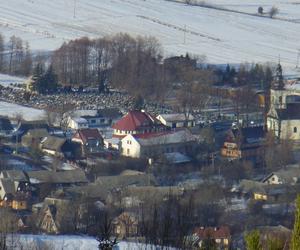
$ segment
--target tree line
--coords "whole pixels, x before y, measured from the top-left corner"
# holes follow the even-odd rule
[[[0,73],[6,73],[11,75],[26,76],[30,75],[32,68],[33,61],[31,52],[30,47],[28,42],[24,42],[21,38],[16,36],[12,36],[6,41],[4,36],[0,34]]]

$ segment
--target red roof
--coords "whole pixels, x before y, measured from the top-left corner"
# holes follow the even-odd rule
[[[156,118],[149,114],[145,112],[139,111],[130,111],[122,118],[112,126],[115,130],[116,129],[124,131],[133,131],[137,130],[141,127],[153,127],[151,126],[158,124],[156,123],[160,123]]]
[[[220,226],[222,227],[205,227],[207,228],[201,227],[197,228],[194,230],[194,234],[195,234],[201,239],[205,239],[210,238],[215,239],[226,238],[230,238],[230,231],[229,227],[225,226]]]
[[[74,136],[74,138],[81,139],[85,144],[88,140],[95,139],[100,141],[102,140],[102,136],[101,135],[97,129],[81,129],[77,131],[77,132]]]

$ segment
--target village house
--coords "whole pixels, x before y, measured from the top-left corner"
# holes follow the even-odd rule
[[[23,146],[30,147],[34,147],[38,148],[39,147],[42,140],[48,136],[49,136],[48,130],[43,128],[39,129],[29,129],[22,137],[21,142]]]
[[[275,172],[270,173],[269,175],[264,178],[262,182],[268,184],[277,185],[281,184],[294,185],[299,183],[300,177],[300,167],[297,163],[296,165],[291,165],[281,169]]]
[[[82,155],[86,155],[90,153],[95,153],[100,152],[103,148],[103,139],[98,130],[89,128],[90,129],[79,129],[73,136],[72,141],[75,142],[80,143]]]
[[[194,127],[195,125],[195,119],[193,115],[192,114],[188,114],[186,115],[182,113],[176,113],[174,114],[161,114],[156,117],[161,123],[168,127],[173,129],[185,127]]]
[[[272,85],[270,92],[270,109],[267,115],[267,126],[269,131],[273,131],[276,137],[280,139],[296,140],[300,140],[300,117],[299,113],[300,103],[300,83],[298,79],[292,79],[288,80],[282,78],[282,71],[280,63],[277,68],[275,79]]]
[[[104,109],[94,110],[78,110],[74,111],[69,115],[68,120],[68,127],[75,130],[77,129],[88,128],[97,128],[102,129],[106,127],[111,127],[112,123],[116,122],[117,120],[121,118],[121,114],[119,110],[115,108],[102,108]]]
[[[137,216],[134,213],[130,212],[123,212],[113,220],[112,225],[113,223],[113,231],[115,236],[120,239],[126,239],[132,237],[136,237],[138,234],[138,224],[139,224]]]
[[[28,130],[35,129],[46,129],[48,132],[49,128],[49,127],[47,123],[43,120],[38,120],[34,121],[21,121],[18,125],[16,131],[16,135],[20,141],[21,137],[28,132]]]
[[[63,198],[57,198],[47,197],[44,201],[42,207],[39,211],[37,215],[38,219],[36,223],[37,223],[38,228],[44,232],[51,234],[65,233],[69,231],[72,224],[72,220],[74,220],[73,216],[73,212],[76,212],[68,209],[71,205],[71,200]]]
[[[113,130],[114,128],[113,136],[119,138],[123,138],[128,135],[136,135],[154,133],[165,131],[166,131],[167,128],[156,118],[152,115],[146,112],[134,110],[129,112],[112,126]]]
[[[189,131],[185,129],[178,131],[167,131],[159,133],[155,133],[141,134],[138,135],[134,134],[129,134],[122,139],[121,142],[120,151],[123,156],[135,158],[150,158],[162,156],[165,153],[171,153],[178,152],[184,154],[188,154],[192,153],[195,147],[195,139]]]
[[[268,129],[274,132],[275,136],[278,138],[289,140],[300,140],[300,103],[294,103],[292,104],[286,104],[286,108],[284,109],[270,109],[269,113],[268,114],[267,121]]]
[[[263,126],[254,126],[256,127],[236,128],[231,128],[227,133],[225,141],[221,150],[221,156],[231,159],[247,159],[255,161],[255,162],[260,161],[263,156],[264,150],[265,136],[265,132]]]
[[[68,139],[54,136],[47,136],[41,143],[41,150],[45,153],[58,157],[62,157],[71,158],[73,155],[74,150],[75,152],[75,147],[76,145],[70,141]]]
[[[87,128],[89,127],[89,123],[88,122],[85,118],[79,117],[71,117],[73,118],[69,118],[68,123],[68,127],[75,130]]]
[[[0,177],[0,207],[10,207],[15,210],[24,210],[28,209],[31,196],[31,188],[28,179],[25,174],[21,171],[17,170],[7,170],[1,172]]]
[[[194,245],[199,247],[198,248],[200,250],[205,240],[212,240],[216,243],[217,249],[230,249],[231,240],[231,236],[229,227],[225,226],[220,226],[222,227],[199,227],[194,230],[194,232],[193,236],[195,237],[196,241]]]
[[[76,170],[72,170],[62,171],[58,172],[45,170],[33,171],[27,171],[26,173],[29,179],[29,182],[33,185],[38,186],[42,184],[51,184],[53,185],[67,187],[73,185],[79,185],[87,183],[88,181],[85,174],[83,170],[79,169],[74,169]]]

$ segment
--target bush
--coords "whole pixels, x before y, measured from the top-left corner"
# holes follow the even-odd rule
[[[278,14],[279,13],[279,9],[277,7],[273,6],[272,7],[269,12],[270,19],[271,18],[272,18]]]

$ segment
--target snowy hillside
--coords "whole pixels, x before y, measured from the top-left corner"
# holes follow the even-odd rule
[[[127,32],[133,35],[152,35],[157,37],[163,45],[167,55],[178,54],[189,52],[195,54],[206,54],[210,63],[214,63],[264,62],[269,61],[276,62],[280,54],[282,63],[291,68],[295,67],[297,59],[297,52],[300,47],[299,39],[300,35],[300,5],[290,1],[268,0],[263,1],[213,0],[208,2],[230,9],[255,14],[259,5],[263,6],[265,10],[269,9],[272,5],[276,5],[280,10],[278,17],[287,20],[264,18],[251,15],[187,5],[163,0],[43,0],[10,0],[1,5],[0,12],[0,30],[7,38],[12,35],[17,35],[29,41],[33,49],[51,50],[57,48],[63,41],[82,36],[94,37],[108,35],[120,32]]]
[[[7,240],[8,240],[8,245],[14,245],[14,249],[18,250],[25,249],[48,249],[59,250],[63,249],[68,250],[98,250],[98,243],[94,238],[86,236],[65,235],[63,236],[38,235],[14,235],[13,242],[12,244],[10,235]],[[158,247],[136,243],[131,242],[131,243],[123,241],[118,243],[118,245],[114,247],[114,250],[162,250],[162,248],[157,246]],[[168,250],[177,250],[169,247],[164,247],[163,249]]]

